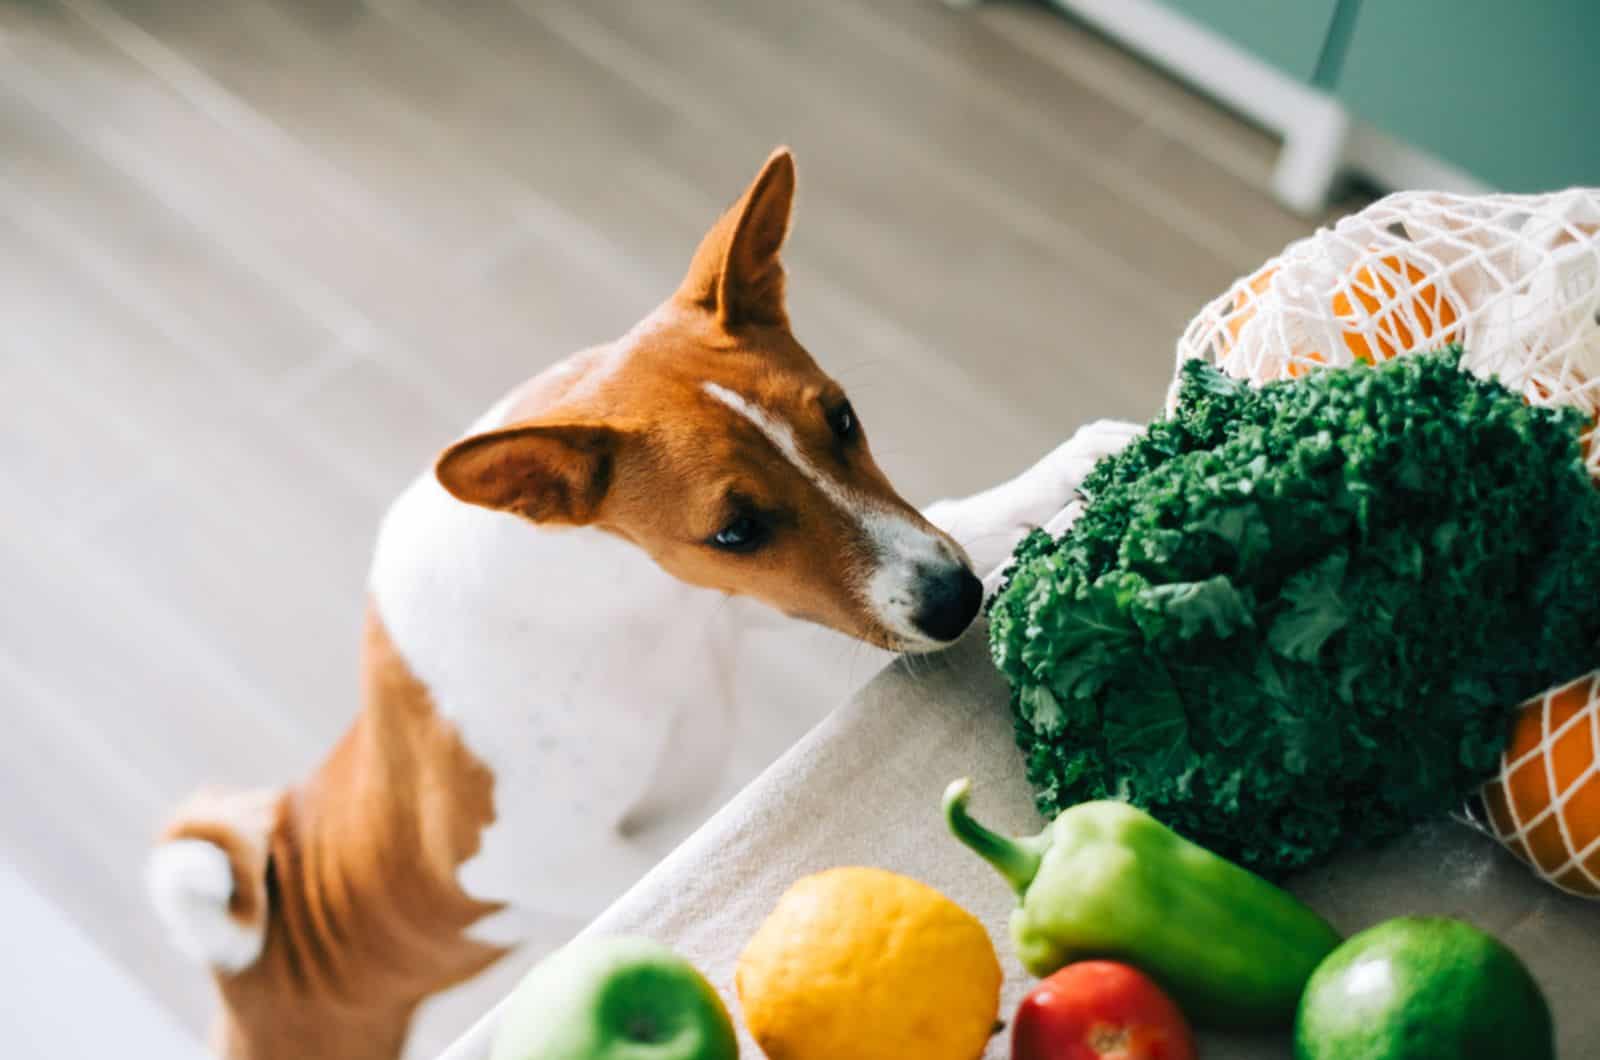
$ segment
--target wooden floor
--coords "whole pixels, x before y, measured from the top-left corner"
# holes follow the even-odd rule
[[[1090,416],[1145,416],[1160,400],[1177,331],[1200,302],[1308,228],[1262,193],[1275,144],[1094,36],[1040,8],[1003,2],[957,14],[930,0],[522,0],[15,0],[0,7],[0,562],[0,853],[190,1027],[201,1027],[208,1003],[202,978],[167,951],[141,898],[140,857],[165,808],[199,782],[280,783],[308,767],[347,722],[355,698],[354,650],[370,536],[386,500],[499,391],[581,345],[618,334],[673,287],[699,234],[780,141],[796,148],[802,195],[788,258],[796,332],[851,388],[889,472],[915,500],[974,489],[1015,471]],[[416,1054],[452,1035],[493,985],[431,1014]]]

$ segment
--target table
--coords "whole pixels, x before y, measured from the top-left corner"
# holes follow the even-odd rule
[[[989,867],[947,836],[940,812],[940,796],[948,781],[964,774],[974,778],[973,811],[992,827],[1020,834],[1040,829],[1013,740],[1006,688],[986,658],[986,630],[978,628],[953,649],[937,657],[901,659],[819,725],[585,930],[595,934],[643,934],[670,944],[695,963],[723,993],[740,1022],[732,984],[735,961],[742,947],[786,887],[803,874],[849,863],[880,866],[926,881],[971,911],[989,927],[1007,971],[1001,1015],[1008,1017],[1032,982],[1011,954],[1005,925],[1015,897]],[[1490,840],[1461,823],[1445,820],[1427,826],[1379,851],[1349,856],[1294,881],[1292,888],[1346,933],[1399,914],[1460,915],[1499,937],[1522,955],[1543,987],[1555,1013],[1562,1058],[1600,1058],[1600,1008],[1593,1000],[1600,973],[1600,904],[1568,897],[1542,883]],[[1211,1035],[1201,1041],[1205,1060],[1273,1060],[1289,1056],[1287,1035],[1250,1037]],[[492,1010],[440,1060],[486,1059],[498,1014]],[[1002,1034],[992,1041],[985,1060],[1003,1060],[1009,1043]],[[742,1037],[743,1056],[761,1057],[752,1040]]]

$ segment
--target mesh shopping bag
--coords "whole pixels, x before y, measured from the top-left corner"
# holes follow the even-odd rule
[[[1528,701],[1518,709],[1510,741],[1502,756],[1500,774],[1483,787],[1479,804],[1471,808],[1470,816],[1546,880],[1571,893],[1600,899],[1600,674],[1599,670]]]
[[[1536,404],[1576,405],[1593,419],[1600,410],[1600,189],[1572,189],[1558,194],[1466,196],[1421,192],[1396,193],[1290,247],[1203,308],[1178,341],[1177,359],[1203,358],[1231,375],[1258,383],[1297,376],[1319,367],[1379,361],[1407,352],[1459,342],[1466,348],[1464,367],[1486,377],[1492,374]],[[1600,476],[1600,447],[1586,447],[1591,470]]]
[[[1382,360],[1455,342],[1464,346],[1463,369],[1502,381],[1535,405],[1574,405],[1590,418],[1583,449],[1590,472],[1600,479],[1600,450],[1594,425],[1600,418],[1600,189],[1573,189],[1549,195],[1460,196],[1428,192],[1396,193],[1289,247],[1202,309],[1177,342],[1178,363],[1199,357],[1252,384],[1294,378],[1319,368]],[[1600,898],[1600,675],[1600,670],[1521,705],[1498,773],[1467,815],[1549,882],[1574,894]],[[1169,410],[1176,402],[1177,378],[1168,396]]]

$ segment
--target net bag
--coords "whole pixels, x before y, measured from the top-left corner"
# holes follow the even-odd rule
[[[1600,673],[1599,669],[1571,683],[1549,691],[1519,706],[1509,744],[1502,756],[1500,774],[1483,787],[1479,803],[1468,814],[1543,878],[1569,893],[1600,899]]]
[[[1573,189],[1549,195],[1458,196],[1433,192],[1395,193],[1289,247],[1200,310],[1177,343],[1178,364],[1197,357],[1254,384],[1294,378],[1323,367],[1379,362],[1405,353],[1461,343],[1463,369],[1497,379],[1535,404],[1579,407],[1591,421],[1583,436],[1585,466],[1600,479],[1600,450],[1594,425],[1600,421],[1600,189]],[[1501,767],[1467,815],[1545,880],[1570,893],[1600,899],[1600,674],[1599,670],[1519,706]],[[1169,412],[1176,407],[1177,377],[1166,399]]]
[[[1203,358],[1233,376],[1257,383],[1297,377],[1315,368],[1385,360],[1403,353],[1461,342],[1466,350],[1463,367],[1485,377],[1494,376],[1538,405],[1575,405],[1594,419],[1600,411],[1600,189],[1573,189],[1556,194],[1467,197],[1428,192],[1396,193],[1289,247],[1202,309],[1178,340],[1177,359]],[[1600,477],[1600,447],[1585,444],[1590,471]],[[1176,401],[1176,380],[1166,402],[1170,411]]]

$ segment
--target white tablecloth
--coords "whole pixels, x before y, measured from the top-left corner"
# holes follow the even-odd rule
[[[1019,834],[1040,828],[1013,741],[1005,688],[985,657],[985,630],[979,629],[941,658],[901,660],[810,733],[589,927],[594,934],[644,934],[674,946],[708,975],[740,1020],[733,988],[734,965],[740,950],[783,891],[800,875],[843,864],[877,865],[926,881],[980,917],[989,928],[1008,973],[1001,1015],[1008,1018],[1032,982],[1012,957],[1005,925],[1015,897],[996,874],[945,833],[939,799],[949,780],[967,774],[974,778],[973,812],[990,825]],[[1600,904],[1568,898],[1540,883],[1498,847],[1463,825],[1440,821],[1375,854],[1345,858],[1296,882],[1294,889],[1345,932],[1405,913],[1458,915],[1501,937],[1527,961],[1552,1003],[1565,1060],[1600,1059]],[[1262,1060],[1289,1056],[1287,1035],[1247,1040],[1216,1035],[1202,1042],[1206,1060]],[[497,1021],[492,1010],[440,1060],[480,1060],[487,1056]],[[1008,1042],[1003,1034],[990,1043],[989,1060],[1008,1056]],[[762,1055],[746,1035],[742,1055]]]

